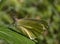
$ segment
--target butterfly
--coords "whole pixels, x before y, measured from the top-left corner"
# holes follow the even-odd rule
[[[33,40],[40,36],[40,34],[41,34],[46,30],[48,29],[48,25],[46,21],[42,20],[32,19],[20,19],[16,21],[16,26],[20,32],[24,35],[25,35],[31,39],[32,40]]]

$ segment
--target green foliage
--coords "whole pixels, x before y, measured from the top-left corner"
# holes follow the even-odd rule
[[[1,38],[0,42],[2,39],[3,43],[4,44],[4,43],[7,44],[21,44],[19,43],[24,44],[35,44],[35,42],[38,44],[60,44],[59,40],[60,42],[60,0],[1,0],[0,5],[0,38]]]
[[[3,43],[1,43],[1,40],[4,40],[6,42],[6,44],[35,44],[34,42],[19,34],[10,30],[11,30],[6,27],[0,25],[0,43],[3,44]],[[28,43],[27,41],[29,41]],[[2,41],[3,42],[3,41]],[[5,44],[5,43],[4,43]]]

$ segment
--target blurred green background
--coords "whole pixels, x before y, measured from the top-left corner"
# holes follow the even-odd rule
[[[48,26],[49,28],[47,29],[47,31],[44,32],[44,34],[41,34],[38,39],[38,43],[36,43],[36,44],[60,44],[60,0],[0,0],[0,27],[1,29],[0,29],[0,32],[1,32],[1,30],[3,31],[4,28],[3,27],[6,27],[7,28],[6,26],[8,25],[11,25],[13,21],[14,22],[15,21],[14,18],[22,19],[22,18],[31,18],[31,19],[37,19],[39,20],[42,19],[45,20],[48,23]],[[29,40],[30,42],[27,43],[27,42],[24,43],[21,43],[21,42],[19,43],[19,41],[17,41],[18,43],[9,43],[9,44],[20,44],[21,43],[21,44],[35,44],[35,42],[27,38],[26,38],[27,40],[24,39],[26,41],[28,41]],[[1,35],[1,33],[0,33],[0,36],[3,36],[3,35]],[[5,31],[5,33],[9,33]],[[22,38],[25,38],[25,37],[22,37]],[[15,34],[14,36],[16,36]],[[10,17],[11,17],[11,18]],[[1,19],[2,19],[2,20]],[[6,29],[7,30],[7,29]],[[13,34],[12,34],[13,35]],[[18,36],[18,35],[17,35]],[[20,35],[19,36],[20,36]],[[0,37],[1,38],[1,37]],[[14,38],[14,37],[13,38]],[[17,37],[16,37],[17,38]],[[10,39],[9,39],[10,40]],[[20,41],[21,41],[21,40]],[[23,41],[23,40],[22,40]],[[10,42],[11,42],[11,41]]]

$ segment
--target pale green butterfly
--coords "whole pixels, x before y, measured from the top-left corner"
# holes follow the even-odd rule
[[[33,40],[38,37],[40,36],[40,33],[41,35],[44,31],[45,30],[49,29],[48,28],[48,24],[43,20],[31,19],[19,19],[21,20],[17,20],[16,25],[16,26],[20,32],[24,35],[25,35],[31,39],[32,40]]]

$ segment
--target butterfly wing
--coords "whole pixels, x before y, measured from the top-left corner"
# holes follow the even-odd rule
[[[47,23],[45,21],[41,20],[29,19],[21,19],[16,22],[17,26],[16,24],[17,28],[21,29],[20,30],[22,34],[23,32],[23,35],[25,35],[31,39],[34,39],[38,37],[39,35],[40,37],[40,34],[44,32],[44,29],[45,31],[48,27]]]

